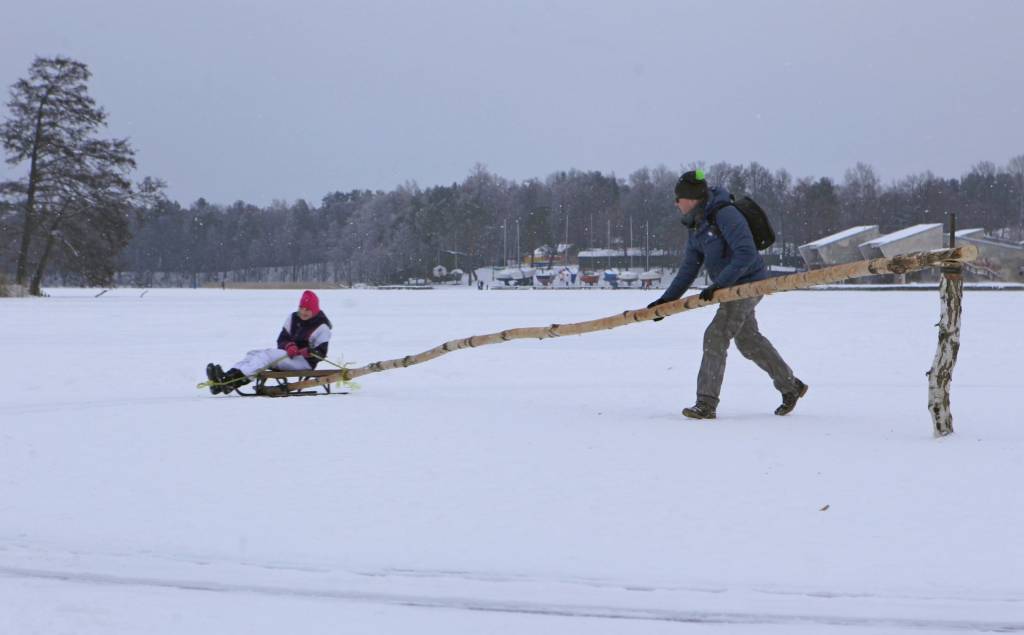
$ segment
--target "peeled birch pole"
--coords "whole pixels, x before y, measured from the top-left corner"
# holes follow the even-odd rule
[[[974,260],[977,256],[977,248],[970,244],[955,248],[913,253],[886,258],[854,262],[796,274],[774,277],[759,281],[725,288],[716,292],[710,301],[701,300],[698,295],[692,295],[648,309],[628,310],[623,313],[585,322],[513,329],[449,341],[419,354],[388,360],[375,362],[359,368],[340,370],[334,374],[291,384],[290,389],[298,390],[322,384],[350,380],[368,374],[420,364],[454,351],[521,339],[544,339],[600,331],[671,315],[714,304],[756,297],[778,292],[801,289],[869,275],[888,274],[901,274],[947,263],[957,263]]]
[[[959,262],[950,262],[943,266],[939,285],[941,308],[940,320],[937,325],[939,329],[938,345],[931,369],[927,373],[929,380],[928,403],[933,421],[935,438],[953,434],[953,421],[950,406],[950,386],[960,344],[960,328],[963,288],[962,269],[963,265]]]

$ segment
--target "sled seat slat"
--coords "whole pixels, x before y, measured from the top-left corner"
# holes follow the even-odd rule
[[[261,371],[258,376],[269,379],[285,379],[311,377],[322,377],[337,374],[339,370],[296,370],[292,371]]]

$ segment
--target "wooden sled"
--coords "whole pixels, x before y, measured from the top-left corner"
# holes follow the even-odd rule
[[[338,370],[298,370],[296,371],[263,371],[257,374],[254,378],[255,383],[249,393],[241,389],[236,389],[236,393],[242,396],[251,397],[259,396],[268,397],[313,396],[332,394],[331,383],[324,383],[314,386],[312,390],[305,390],[309,385],[295,385],[336,374]],[[346,394],[346,391],[335,394]]]

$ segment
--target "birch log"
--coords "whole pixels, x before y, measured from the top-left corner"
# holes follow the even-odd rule
[[[712,300],[704,301],[694,294],[650,309],[628,310],[620,314],[585,322],[513,329],[449,341],[422,353],[389,360],[375,362],[359,368],[339,370],[336,374],[291,384],[290,389],[299,390],[322,384],[350,380],[368,374],[420,364],[457,350],[472,348],[519,339],[543,339],[594,332],[668,316],[713,304],[744,299],[871,275],[886,274],[900,274],[942,264],[975,260],[978,250],[970,244],[955,248],[906,254],[893,257],[854,262],[806,272],[776,277],[722,289],[716,292]]]
[[[929,382],[928,402],[934,426],[934,433],[936,437],[946,436],[953,433],[953,421],[950,406],[950,386],[960,344],[960,324],[962,308],[963,283],[962,276],[962,263],[948,263],[943,269],[939,284],[941,308],[938,344],[932,367],[928,372]]]

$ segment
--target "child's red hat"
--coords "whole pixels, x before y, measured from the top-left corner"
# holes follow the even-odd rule
[[[302,295],[299,304],[299,308],[305,308],[311,311],[314,316],[320,313],[319,299],[316,294],[310,290],[305,290]]]

